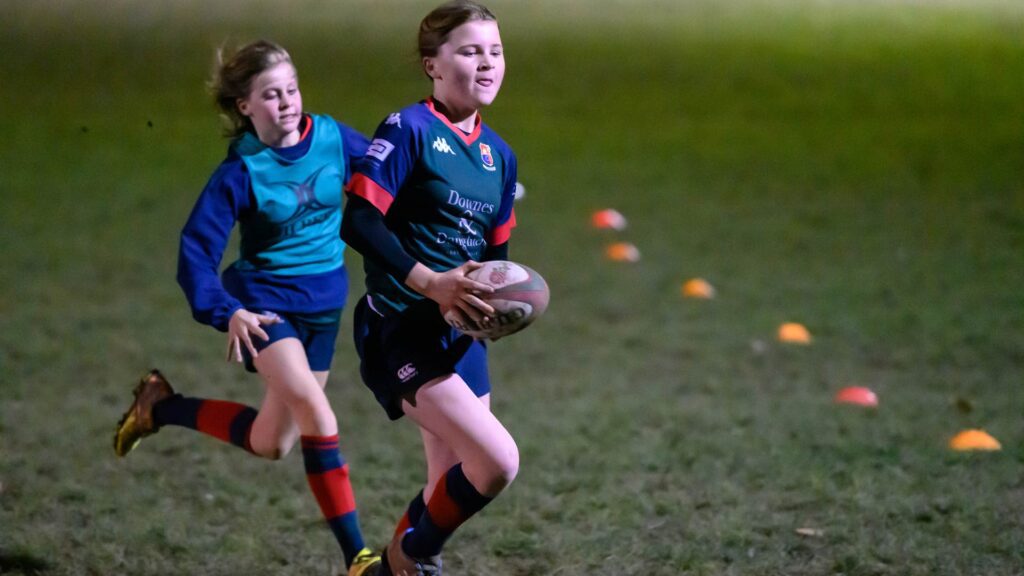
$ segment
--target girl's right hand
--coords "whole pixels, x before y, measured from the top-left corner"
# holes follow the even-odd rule
[[[468,273],[481,267],[483,264],[473,261],[468,261],[460,266],[444,272],[435,272],[420,263],[416,264],[410,272],[406,280],[408,285],[425,296],[437,302],[443,314],[447,311],[454,309],[460,312],[477,323],[483,323],[495,313],[494,308],[481,299],[480,295],[493,293],[494,289],[490,285],[468,278]]]
[[[241,308],[234,312],[229,321],[228,332],[228,341],[227,360],[241,363],[244,359],[240,348],[244,343],[252,358],[256,358],[259,354],[252,342],[252,334],[264,340],[269,340],[268,336],[261,326],[275,324],[283,321],[274,313],[257,314]]]

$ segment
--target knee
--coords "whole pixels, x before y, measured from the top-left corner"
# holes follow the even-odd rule
[[[492,455],[488,470],[483,479],[481,493],[488,496],[495,496],[513,482],[519,472],[519,453],[518,448],[514,442],[510,441],[503,449]]]
[[[275,461],[280,460],[286,457],[291,452],[292,446],[290,445],[278,445],[265,450],[258,454],[266,460]]]
[[[319,424],[327,423],[336,421],[336,417],[325,394],[321,391],[316,391],[320,394],[314,392],[295,397],[291,404],[291,408],[296,421],[303,422],[315,422]]]
[[[282,459],[286,454],[286,452],[282,452],[279,447],[272,447],[270,448],[254,449],[253,452],[258,456],[266,460],[275,461]]]
[[[310,389],[294,395],[288,400],[292,410],[309,415],[313,415],[321,413],[325,411],[330,411],[330,406],[325,393],[321,390],[317,389]]]
[[[294,446],[295,441],[278,441],[265,446],[259,446],[253,445],[252,448],[253,453],[262,458],[267,460],[274,461],[280,460],[288,456]]]

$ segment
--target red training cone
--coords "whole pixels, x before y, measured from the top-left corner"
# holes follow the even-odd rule
[[[857,405],[867,407],[878,407],[878,397],[873,391],[866,387],[856,386],[842,388],[835,396],[835,402],[840,403]]]

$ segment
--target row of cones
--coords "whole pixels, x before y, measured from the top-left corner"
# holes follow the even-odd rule
[[[960,432],[949,441],[949,448],[958,451],[993,451],[1002,449],[1000,442],[982,429],[967,429]],[[838,391],[834,398],[835,403],[872,408],[878,408],[879,398],[875,392],[865,386],[849,386]],[[810,345],[812,341],[811,333],[804,325],[794,322],[786,322],[779,326],[776,337],[780,342],[799,345]],[[591,223],[594,228],[621,231],[627,228],[627,220],[619,211],[609,208],[592,213]],[[685,281],[680,288],[683,297],[695,299],[714,299],[717,291],[707,280],[697,277]],[[640,258],[640,250],[633,243],[619,241],[609,244],[606,248],[605,254],[608,259],[617,262],[637,262]]]
[[[966,429],[955,435],[949,442],[949,448],[958,451],[994,451],[1002,449],[998,440],[982,429]],[[878,397],[873,391],[866,387],[860,386],[852,386],[841,389],[836,395],[834,399],[836,403],[849,404],[873,408],[878,406]]]
[[[611,208],[598,211],[592,214],[591,223],[594,228],[621,231],[625,230],[628,225],[627,221],[621,213]],[[617,262],[636,262],[640,260],[641,255],[638,248],[630,242],[620,241],[609,244],[605,250],[605,256],[610,260]]]

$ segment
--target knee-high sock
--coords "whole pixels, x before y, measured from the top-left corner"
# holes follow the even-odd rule
[[[155,404],[153,408],[153,419],[158,426],[173,425],[190,428],[236,446],[252,453],[249,436],[258,411],[246,405],[227,401],[184,397],[178,393]]]
[[[427,504],[427,508],[413,528],[402,541],[403,552],[414,558],[426,557],[439,554],[449,536],[468,519],[487,505],[493,499],[480,494],[464,475],[461,463],[454,466],[442,477]]]
[[[399,522],[395,530],[395,535],[404,534],[410,528],[416,525],[419,521],[423,513],[426,508],[426,504],[423,497],[422,489],[410,502],[405,512]]]
[[[337,435],[330,436],[301,436],[301,444],[307,480],[320,508],[344,554],[346,565],[350,565],[355,555],[365,547],[359,524],[354,496],[350,481],[348,465],[340,454]]]

